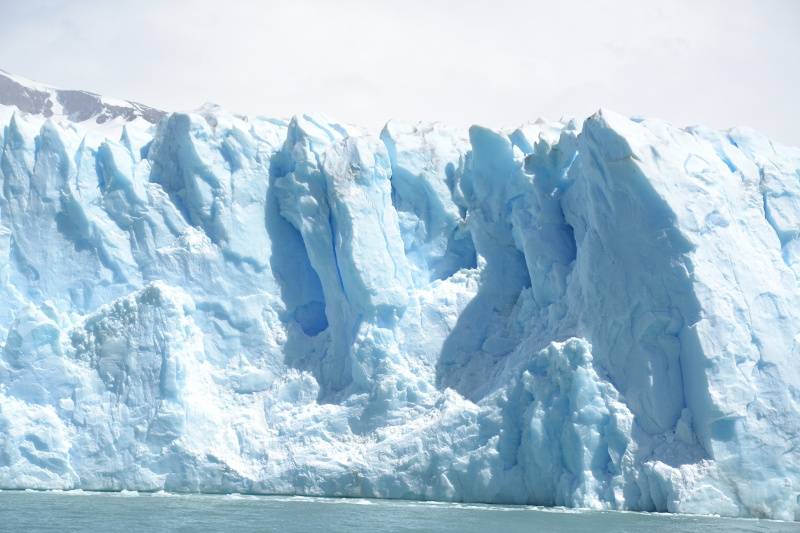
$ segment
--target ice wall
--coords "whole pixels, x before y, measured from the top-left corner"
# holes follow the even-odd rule
[[[437,124],[389,122],[379,135],[319,116],[300,115],[288,121],[236,116],[210,105],[194,113],[172,113],[155,125],[139,119],[98,124],[31,115],[3,106],[0,212],[0,487],[255,492],[505,502],[800,519],[800,393],[797,236],[800,232],[800,150],[779,146],[752,131],[678,128],[657,120],[629,119],[604,110],[578,123],[537,121],[508,132],[475,126],[463,132]]]

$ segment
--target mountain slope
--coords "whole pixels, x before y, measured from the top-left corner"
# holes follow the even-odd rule
[[[147,122],[154,124],[165,116],[165,112],[137,103],[107,98],[87,91],[57,89],[17,77],[0,69],[0,105],[12,106],[25,113],[40,115],[47,118],[58,116],[62,116],[76,122],[93,121],[99,124],[115,119],[130,121],[140,118]]]

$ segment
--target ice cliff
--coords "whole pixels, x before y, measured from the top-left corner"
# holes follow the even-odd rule
[[[536,504],[800,519],[800,150],[777,145],[754,131],[679,128],[657,120],[629,119],[604,109],[581,123],[536,121],[512,131],[389,122],[379,134],[317,116],[297,116],[288,121],[232,115],[210,105],[194,113],[162,113],[145,106],[51,89],[0,73],[0,182],[0,488],[193,491],[310,494]]]

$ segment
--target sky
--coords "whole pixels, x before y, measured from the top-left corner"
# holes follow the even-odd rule
[[[377,130],[389,119],[441,121],[457,126],[512,127],[538,117],[583,119],[603,107],[628,115],[659,117],[680,126],[702,124],[721,129],[738,125],[754,127],[780,142],[800,146],[800,0],[543,1],[283,0],[242,1],[230,0],[0,0],[0,69],[61,88],[82,89],[137,101],[167,110],[190,110],[211,101],[234,112],[284,117],[303,112],[318,112]]]

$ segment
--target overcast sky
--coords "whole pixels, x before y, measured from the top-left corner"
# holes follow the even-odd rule
[[[237,112],[285,117],[303,111],[323,112],[338,119],[377,128],[389,118],[439,120],[456,125],[512,126],[537,117],[587,116],[603,106],[629,115],[659,116],[679,125],[704,124],[720,128],[741,125],[752,126],[783,142],[800,146],[800,1],[505,1],[334,0],[329,1],[141,0],[0,0],[0,69],[64,88],[78,88],[138,101],[169,110],[188,110],[210,101]]]

